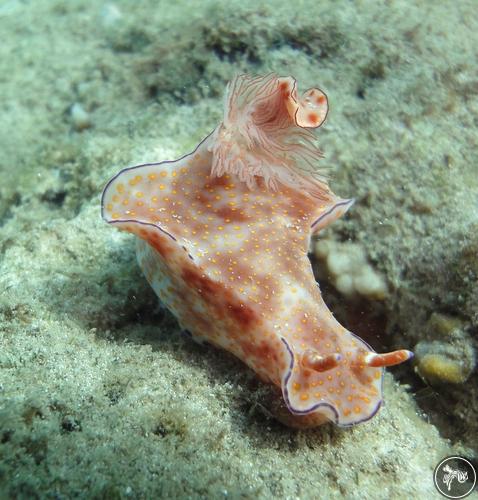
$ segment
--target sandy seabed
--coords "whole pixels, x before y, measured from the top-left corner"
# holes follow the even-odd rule
[[[328,93],[331,111],[318,137],[336,194],[357,199],[349,213],[320,236],[340,244],[355,243],[387,284],[388,294],[381,300],[344,298],[327,279],[321,284],[331,308],[349,329],[360,334],[378,350],[436,342],[473,353],[477,348],[478,310],[478,164],[477,160],[478,84],[478,16],[475,1],[412,2],[280,1],[257,7],[255,2],[168,2],[24,1],[7,0],[0,5],[0,96],[0,428],[0,498],[439,498],[433,484],[433,469],[443,457],[457,453],[473,458],[477,448],[478,376],[472,366],[464,383],[424,383],[411,364],[389,371],[385,379],[385,405],[371,422],[346,430],[327,425],[306,432],[287,429],[270,417],[265,404],[271,391],[229,354],[194,343],[180,332],[175,319],[158,302],[136,265],[133,237],[113,230],[100,219],[100,194],[107,179],[126,165],[177,158],[194,147],[221,119],[225,83],[238,72],[270,73],[295,76],[303,90],[316,84]],[[436,313],[458,320],[461,326],[450,342],[434,329]]]

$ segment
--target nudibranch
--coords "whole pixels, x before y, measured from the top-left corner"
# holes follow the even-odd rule
[[[323,156],[316,145],[312,130],[322,125],[328,113],[328,99],[324,92],[314,87],[298,97],[295,78],[271,74],[263,77],[237,76],[227,87],[223,122],[189,154],[178,160],[139,165],[122,170],[107,183],[102,196],[102,216],[108,222],[137,236],[137,258],[146,278],[163,303],[171,310],[183,328],[199,341],[205,340],[232,353],[253,369],[260,378],[280,388],[292,425],[310,427],[331,421],[343,427],[369,420],[381,406],[383,368],[403,362],[413,355],[405,349],[378,355],[362,340],[340,325],[324,303],[307,254],[311,236],[346,212],[354,200],[338,198],[329,187],[327,177],[316,163]]]

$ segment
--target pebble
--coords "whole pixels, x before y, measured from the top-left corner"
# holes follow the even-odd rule
[[[90,114],[84,109],[80,103],[74,103],[70,110],[71,119],[73,126],[76,131],[82,131],[91,127],[92,126],[92,122]]]

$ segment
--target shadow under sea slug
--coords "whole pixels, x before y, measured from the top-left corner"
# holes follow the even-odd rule
[[[102,215],[106,221],[138,236],[137,257],[144,274],[156,293],[177,318],[181,326],[199,340],[205,340],[232,353],[254,370],[260,378],[281,388],[291,425],[308,427],[331,421],[342,427],[369,420],[381,405],[383,368],[409,359],[413,354],[406,349],[378,355],[363,341],[338,323],[324,303],[307,255],[311,236],[346,212],[354,200],[339,199],[330,189],[323,171],[317,169],[317,161],[323,156],[315,144],[312,130],[324,122],[328,109],[327,96],[319,89],[309,89],[299,99],[294,78],[271,75],[262,77],[238,76],[228,85],[223,122],[192,152],[178,160],[126,168],[109,181],[102,195]]]

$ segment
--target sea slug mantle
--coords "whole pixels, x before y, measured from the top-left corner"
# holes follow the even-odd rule
[[[261,379],[279,387],[295,425],[312,426],[331,421],[342,427],[369,420],[381,406],[383,368],[409,359],[412,353],[406,349],[378,355],[363,341],[340,325],[324,303],[307,255],[310,237],[346,212],[354,200],[340,199],[330,190],[325,173],[316,166],[322,155],[316,145],[312,130],[324,123],[328,110],[328,98],[320,89],[309,89],[299,99],[295,79],[272,74],[262,77],[238,76],[228,85],[223,122],[190,153],[176,161],[140,165],[124,169],[108,182],[102,197],[102,215],[107,222],[138,237],[137,254],[139,263],[147,279],[159,297],[176,316],[181,326],[199,340],[203,339],[232,353],[254,370]]]

